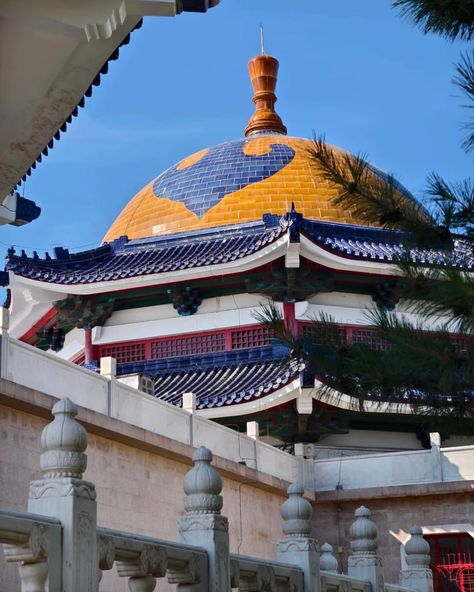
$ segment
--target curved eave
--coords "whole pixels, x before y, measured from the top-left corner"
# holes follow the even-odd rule
[[[313,262],[335,270],[369,274],[395,276],[400,274],[399,270],[396,264],[366,259],[358,259],[351,257],[345,257],[337,254],[330,250],[323,247],[305,236],[301,236],[300,242],[301,246],[301,256]]]
[[[224,405],[207,409],[200,409],[196,411],[198,415],[211,419],[231,417],[256,413],[274,407],[279,406],[287,402],[298,398],[302,392],[301,385],[301,379],[297,375],[291,382],[267,395],[260,397],[249,402]]]
[[[386,402],[381,402],[368,400],[364,402],[364,406],[362,410],[360,408],[360,403],[357,398],[328,387],[316,378],[315,381],[312,396],[319,401],[333,407],[357,412],[358,411],[373,413],[396,414],[413,415],[412,408],[406,404],[397,404]]]
[[[119,290],[124,290],[154,286],[178,282],[183,282],[210,277],[242,273],[269,263],[285,255],[289,239],[287,233],[273,242],[256,252],[236,260],[224,263],[168,272],[157,273],[118,280],[104,281],[85,284],[56,284],[27,278],[10,271],[10,286],[13,290],[16,286],[48,290],[62,295],[67,294],[73,294],[82,295],[102,293]]]

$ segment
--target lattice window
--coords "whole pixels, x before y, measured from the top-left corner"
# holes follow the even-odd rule
[[[387,342],[381,338],[379,334],[376,330],[372,329],[363,329],[355,328],[351,330],[350,338],[353,344],[358,343],[362,343],[366,344],[375,349],[380,350],[386,350],[388,346]]]
[[[457,352],[462,353],[466,353],[470,347],[472,347],[473,343],[471,338],[467,336],[455,335],[451,336],[451,340]]]
[[[314,344],[323,345],[330,339],[338,345],[347,333],[347,328],[336,325],[332,325],[330,334],[327,328],[324,329],[324,336],[320,327],[316,324],[314,325],[302,325],[302,337],[309,340]]]
[[[207,334],[187,337],[173,338],[152,342],[151,347],[151,359],[177,357],[209,353],[214,352],[225,351],[225,333],[217,333],[213,334]]]
[[[146,356],[145,343],[132,343],[134,344],[122,345],[114,345],[101,348],[101,357],[108,357],[106,356],[114,357],[117,361],[117,363],[124,363],[145,360]]]
[[[231,350],[252,348],[264,346],[271,344],[272,335],[271,330],[265,327],[254,328],[232,331],[231,338]]]

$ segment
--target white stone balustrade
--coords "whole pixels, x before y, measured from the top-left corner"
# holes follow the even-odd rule
[[[321,592],[371,592],[371,585],[369,582],[361,580],[342,574],[337,574],[332,572],[320,571]]]
[[[98,528],[99,567],[101,571],[110,570],[115,566],[120,577],[129,577],[129,587],[133,590],[154,590],[157,578],[167,578],[170,583],[183,587],[192,586],[195,592],[207,590],[207,553],[202,549],[144,536],[103,528]]]
[[[338,571],[338,562],[336,558],[333,553],[333,548],[329,543],[325,543],[321,545],[320,562],[320,571],[332,572],[337,573]]]
[[[241,592],[303,592],[304,588],[304,575],[301,569],[292,565],[262,560],[254,558],[231,554],[230,558],[231,580],[231,587],[236,588]]]
[[[348,575],[337,573],[337,561],[329,544],[323,544],[321,559],[317,542],[312,533],[312,505],[304,497],[304,488],[295,482],[288,489],[288,497],[281,509],[283,537],[278,544],[277,561],[229,554],[228,520],[221,512],[223,505],[221,476],[212,465],[212,452],[203,446],[193,454],[193,466],[184,477],[184,514],[178,521],[178,542],[97,527],[95,485],[82,479],[87,463],[87,432],[76,419],[78,408],[66,397],[53,406],[54,419],[42,431],[40,463],[43,478],[31,482],[28,508],[35,513],[23,513],[0,510],[0,538],[7,561],[19,563],[22,592],[98,592],[103,570],[115,570],[119,577],[127,578],[130,592],[154,592],[158,578],[165,578],[181,592],[229,592],[233,587],[242,592],[432,592],[432,581],[429,567],[429,548],[419,527],[412,528],[410,538],[405,545],[407,568],[401,571],[400,584],[384,584],[381,559],[377,553],[377,528],[370,518],[370,511],[363,506],[356,511],[356,520],[350,530],[351,546]]]
[[[368,508],[361,506],[355,512],[356,521],[352,525],[350,531],[351,545],[351,554],[348,561],[348,575],[357,579],[370,582],[371,586],[372,592],[384,592],[384,581],[381,557],[377,553],[377,538],[378,534],[376,525],[370,519],[371,513]]]
[[[283,562],[297,565],[304,571],[304,588],[305,592],[319,591],[320,584],[319,563],[319,553],[316,539],[312,537],[312,505],[303,497],[304,489],[300,484],[291,484],[288,489],[289,498],[283,503],[281,511],[282,519],[282,529],[285,536],[278,544],[278,559]]]
[[[433,579],[432,572],[430,568],[430,544],[422,537],[422,530],[419,526],[415,526],[410,529],[410,538],[405,542],[404,547],[406,562],[406,568],[401,571],[400,576],[400,584],[414,589],[418,592],[433,592]]]
[[[0,509],[0,541],[4,547],[4,554],[6,561],[19,563],[20,578],[22,585],[22,592],[46,592],[48,576],[49,574],[49,591],[60,590],[61,582],[60,578],[61,568],[61,524],[59,520],[22,512],[11,511]]]

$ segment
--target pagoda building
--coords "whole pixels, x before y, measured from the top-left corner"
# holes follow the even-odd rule
[[[377,341],[377,334],[368,324],[364,310],[377,306],[401,308],[394,286],[397,278],[396,256],[402,252],[400,235],[382,228],[362,224],[350,212],[332,204],[335,190],[324,180],[309,152],[313,141],[289,136],[274,108],[278,61],[264,53],[248,62],[255,106],[243,138],[203,149],[165,170],[135,195],[112,224],[98,248],[73,254],[63,247],[42,258],[9,249],[3,281],[8,286],[12,336],[95,371],[102,357],[116,358],[118,377],[169,403],[180,406],[185,393],[194,393],[197,413],[240,430],[251,420],[259,422],[261,438],[290,450],[294,443],[314,445],[321,456],[336,451],[399,450],[427,446],[428,438],[422,417],[377,409],[359,412],[349,392],[330,402],[318,396],[318,378],[308,372],[302,362],[286,362],[288,352],[257,319],[263,303],[274,302],[281,309],[286,325],[299,335],[310,331],[310,320],[323,311],[332,316],[351,341]],[[426,264],[443,262],[443,253],[437,250],[413,251],[413,259]]]

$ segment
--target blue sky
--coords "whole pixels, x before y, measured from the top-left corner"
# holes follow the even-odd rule
[[[111,63],[108,73],[66,133],[28,179],[23,194],[43,207],[40,219],[21,228],[0,226],[0,247],[3,254],[8,244],[41,251],[59,244],[74,249],[97,245],[120,210],[141,187],[175,162],[201,148],[240,137],[253,108],[246,63],[259,49],[258,25],[264,23],[267,52],[280,60],[277,109],[292,136],[305,136],[324,132],[328,141],[354,152],[363,151],[378,167],[395,173],[405,186],[419,195],[429,172],[436,171],[452,181],[469,175],[472,157],[462,152],[460,124],[469,114],[461,108],[462,98],[450,81],[463,44],[448,42],[435,36],[424,36],[420,31],[401,19],[386,0],[332,0],[226,0],[206,14],[183,14],[175,18],[150,18],[134,33],[130,44],[121,49],[120,60]]]

